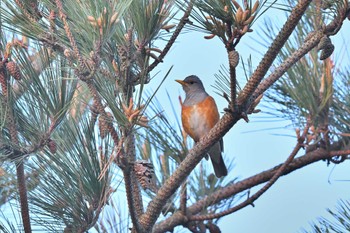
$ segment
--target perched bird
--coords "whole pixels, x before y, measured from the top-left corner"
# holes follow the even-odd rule
[[[199,142],[200,138],[209,133],[209,132],[219,120],[219,114],[217,106],[213,98],[207,94],[202,82],[196,75],[192,75],[187,77],[183,80],[174,80],[181,84],[185,92],[186,96],[185,100],[182,104],[182,111],[181,115],[182,119],[182,124],[185,131],[195,142]],[[222,154],[223,148],[223,141],[221,138],[220,141],[213,145],[208,152],[212,162],[215,174],[219,178],[227,175],[227,169],[223,160]]]

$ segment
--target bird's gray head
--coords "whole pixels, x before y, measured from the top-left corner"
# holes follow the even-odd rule
[[[202,82],[197,76],[193,75],[187,77],[183,80],[176,80],[177,82],[181,84],[186,94],[186,97],[184,102],[182,103],[186,106],[196,104],[204,100],[208,95],[206,92]]]
[[[181,84],[186,94],[189,94],[197,92],[205,92],[205,90],[202,82],[198,77],[194,75],[190,75],[183,80],[176,80],[177,82]]]

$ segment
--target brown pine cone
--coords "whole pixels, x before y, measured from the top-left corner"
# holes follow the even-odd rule
[[[14,61],[11,61],[6,64],[6,67],[9,73],[13,78],[17,80],[21,80],[21,75],[20,70],[17,65]]]

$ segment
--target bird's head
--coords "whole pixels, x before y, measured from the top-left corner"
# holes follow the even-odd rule
[[[200,92],[205,91],[202,81],[196,76],[194,75],[192,75],[187,77],[183,80],[174,80],[177,82],[181,84],[186,94],[189,93],[200,91]]]

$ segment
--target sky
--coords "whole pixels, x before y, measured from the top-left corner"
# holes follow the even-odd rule
[[[334,208],[339,199],[348,199],[350,195],[350,179],[349,166],[347,162],[336,166],[332,165],[327,166],[326,162],[319,162],[298,170],[286,176],[282,177],[262,196],[255,203],[255,207],[249,206],[235,213],[223,218],[219,223],[222,232],[249,233],[261,232],[278,233],[282,232],[287,233],[298,232],[303,228],[310,229],[310,223],[321,216],[327,216],[326,208]],[[243,179],[264,171],[284,162],[289,155],[296,143],[295,131],[291,126],[291,122],[275,118],[266,118],[266,108],[261,113],[250,116],[250,122],[239,121],[224,137],[225,149],[224,155],[226,163],[233,160],[235,165],[229,176]],[[169,68],[174,66],[169,76],[159,91],[157,97],[161,105],[171,117],[172,111],[166,93],[173,97],[178,117],[180,116],[180,107],[176,98],[180,95],[184,98],[184,94],[180,85],[173,80],[182,79],[189,75],[195,74],[201,78],[208,93],[214,97],[222,114],[222,109],[227,106],[226,100],[214,93],[215,89],[213,87],[215,79],[214,74],[219,72],[221,65],[227,65],[227,54],[221,42],[216,38],[209,40],[202,38],[205,34],[197,32],[189,32],[182,35],[157,70],[158,74],[154,79],[151,88],[155,88],[157,83],[165,75]],[[259,39],[258,28],[263,25],[263,19],[259,19],[253,27],[254,31],[239,43],[237,50],[245,61],[251,54],[254,69],[261,58],[260,52],[267,51],[255,41]],[[347,35],[350,29],[350,22],[346,21],[341,33],[332,38],[336,48],[332,58],[336,59],[340,57],[349,63],[349,57],[342,57],[344,47],[339,46]],[[264,16],[269,18],[274,22],[284,23],[284,14],[276,10],[271,10]],[[242,69],[242,62],[238,67],[238,79],[244,80]],[[250,192],[257,192],[259,186]],[[305,154],[303,150],[299,155]],[[187,232],[185,229],[180,232]]]
[[[321,216],[327,216],[326,208],[334,208],[339,199],[349,199],[350,193],[350,181],[349,164],[346,162],[336,166],[332,165],[328,166],[325,162],[319,162],[298,170],[286,176],[281,177],[273,186],[254,203],[255,207],[249,206],[220,220],[219,225],[223,233],[254,233],[258,232],[265,233],[296,233],[302,228],[308,228],[310,223]],[[267,118],[266,109],[262,108],[261,113],[250,116],[250,122],[239,121],[224,137],[225,150],[224,157],[226,163],[234,161],[235,166],[228,176],[232,178],[237,177],[241,180],[271,168],[285,161],[296,143],[295,132],[290,126],[291,122],[274,118]],[[148,90],[155,90],[167,71],[173,66],[169,76],[161,87],[156,96],[161,105],[172,123],[177,124],[168,100],[167,93],[173,98],[177,117],[180,118],[180,108],[177,99],[180,94],[184,99],[184,93],[180,85],[173,80],[182,79],[189,75],[195,74],[201,78],[208,93],[214,97],[221,113],[227,105],[226,100],[214,93],[213,87],[215,79],[214,74],[219,72],[221,65],[227,65],[227,54],[221,42],[216,38],[209,40],[202,38],[205,34],[197,32],[189,32],[180,35],[178,40],[164,60],[153,73],[158,73],[147,87]],[[260,53],[267,50],[256,43],[259,39],[258,28],[264,24],[261,17],[253,27],[254,31],[241,40],[237,50],[245,61],[251,55],[254,68],[262,57]],[[341,57],[343,47],[337,45],[341,44],[343,39],[350,37],[345,33],[350,31],[350,21],[346,21],[341,33],[332,38],[336,46],[334,58],[339,57],[349,64],[349,57]],[[269,10],[265,17],[269,17],[273,22],[282,23],[284,19],[284,14],[276,10]],[[241,62],[238,67],[238,80],[244,80]],[[180,227],[175,230],[182,232],[188,232]],[[251,194],[258,190],[261,186],[251,190]]]

